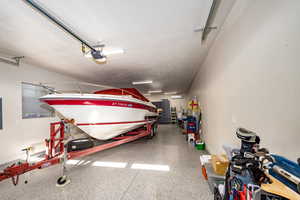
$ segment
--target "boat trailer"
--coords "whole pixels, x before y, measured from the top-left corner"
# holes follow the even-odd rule
[[[66,120],[63,120],[59,122],[50,123],[50,138],[45,140],[46,150],[45,156],[43,160],[36,162],[30,163],[30,159],[29,152],[31,149],[31,147],[21,150],[26,151],[27,159],[23,162],[18,162],[11,165],[4,169],[3,172],[0,172],[0,181],[11,178],[14,185],[17,185],[19,181],[19,176],[33,170],[38,169],[42,169],[53,165],[62,163],[63,167],[63,175],[58,178],[56,186],[63,186],[70,182],[65,174],[66,170],[66,164],[67,160],[85,156],[108,149],[118,146],[122,144],[130,142],[138,139],[144,137],[152,138],[156,134],[157,128],[156,120],[147,120],[145,126],[139,128],[116,137],[112,138],[109,142],[92,147],[87,149],[75,151],[67,152],[67,145],[65,135],[65,129],[66,125],[74,122]],[[25,184],[29,181],[25,180]]]

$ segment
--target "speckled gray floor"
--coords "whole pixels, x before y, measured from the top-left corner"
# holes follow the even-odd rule
[[[95,200],[166,200],[208,200],[213,198],[209,191],[207,183],[202,179],[199,157],[202,153],[186,143],[184,137],[175,125],[160,125],[158,136],[151,140],[143,139],[108,150],[94,154],[90,156],[82,158],[82,162],[76,165],[70,163],[68,166],[68,174],[71,179],[71,183],[63,188],[59,188],[55,186],[56,180],[61,173],[61,167],[57,165],[41,170],[35,170],[28,175],[29,179],[29,184],[24,184],[24,175],[20,177],[20,182],[18,186],[13,186],[10,179],[0,182],[0,200],[7,200],[14,199],[29,200],[42,199],[49,200],[54,199]],[[132,164],[147,164],[163,166],[165,170],[169,167],[169,171],[159,171],[140,169],[132,169]],[[97,161],[107,166],[94,166]]]

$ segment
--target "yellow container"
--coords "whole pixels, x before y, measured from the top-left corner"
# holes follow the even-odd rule
[[[214,172],[218,175],[225,176],[229,163],[229,161],[226,155],[212,155],[211,160],[212,165]]]

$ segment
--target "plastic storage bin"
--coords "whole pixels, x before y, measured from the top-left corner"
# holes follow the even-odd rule
[[[205,150],[205,143],[204,142],[200,142],[196,141],[195,146],[197,149],[198,150]]]

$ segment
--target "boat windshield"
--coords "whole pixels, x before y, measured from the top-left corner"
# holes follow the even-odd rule
[[[110,89],[102,90],[94,92],[94,94],[100,94],[117,95],[130,95],[135,98],[146,102],[149,102],[149,100],[140,93],[137,89],[133,88],[113,88],[115,89]]]

